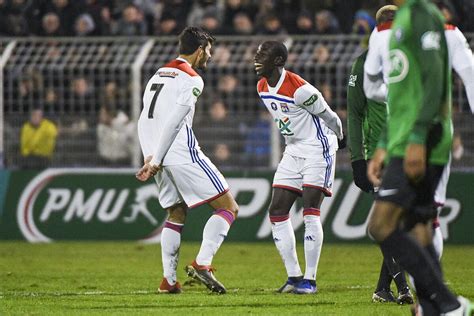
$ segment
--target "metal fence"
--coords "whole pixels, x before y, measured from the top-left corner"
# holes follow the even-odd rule
[[[0,129],[3,139],[4,159],[7,167],[13,168],[21,166],[20,143],[20,129],[34,107],[44,108],[45,115],[57,125],[59,132],[51,166],[136,166],[141,162],[140,152],[136,142],[135,123],[140,112],[142,91],[148,79],[161,66],[176,56],[176,38],[150,38],[138,37],[134,38],[79,38],[51,39],[37,38],[0,40],[0,99],[2,107]],[[255,87],[257,79],[253,69],[253,57],[259,43],[268,38],[258,37],[221,37],[215,46],[212,61],[202,75],[205,82],[205,88],[197,104],[194,128],[203,149],[221,169],[266,169],[275,167],[281,153],[282,141],[258,98]],[[363,49],[361,37],[348,35],[332,36],[280,37],[289,47],[288,69],[294,71],[319,88],[329,103],[345,121],[347,77],[353,60]],[[456,127],[464,144],[464,156],[454,162],[454,168],[474,168],[474,129],[462,82],[455,77],[453,95]],[[348,150],[338,152],[338,168],[349,168]],[[474,47],[474,34],[469,34],[470,45]],[[112,120],[104,119],[104,108]]]

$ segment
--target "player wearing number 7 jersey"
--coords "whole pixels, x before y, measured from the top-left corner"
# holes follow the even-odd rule
[[[341,121],[338,116],[331,110],[321,94],[316,88],[297,75],[284,69],[288,53],[287,48],[282,43],[274,41],[266,41],[259,47],[255,57],[255,70],[260,79],[257,85],[258,93],[274,120],[286,142],[285,152],[276,172],[273,183],[273,194],[269,211],[274,242],[283,260],[289,280],[277,291],[282,293],[291,292],[298,294],[311,294],[317,292],[316,276],[323,240],[323,233],[320,217],[320,207],[324,196],[330,196],[334,178],[335,162],[335,153],[338,148],[338,140],[344,140]],[[306,263],[305,275],[301,271],[296,253],[295,236],[289,216],[290,209],[298,196],[302,196],[304,207],[303,215],[305,227],[304,248]]]
[[[194,69],[200,68],[204,70],[211,55],[211,48],[214,38],[200,28],[188,27],[179,36],[179,57],[159,69],[148,82],[143,97],[143,109],[138,122],[138,135],[145,162],[137,174],[138,180],[145,181],[154,175],[158,187],[160,204],[169,213],[161,234],[161,241],[163,272],[164,277],[159,289],[160,293],[179,293],[182,289],[177,281],[176,272],[182,231],[188,209],[207,203],[215,210],[204,227],[202,245],[194,262],[186,268],[188,275],[200,281],[212,291],[222,294],[226,292],[225,287],[215,278],[211,264],[213,258],[227,234],[229,229],[237,214],[238,206],[231,194],[226,180],[213,164],[201,151],[192,129],[192,125],[196,102],[204,86],[203,80]]]

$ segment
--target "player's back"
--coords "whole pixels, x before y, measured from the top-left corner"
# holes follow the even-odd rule
[[[192,131],[192,122],[194,114],[195,103],[203,88],[203,82],[201,78],[191,66],[184,59],[176,59],[162,67],[151,77],[146,86],[143,97],[143,108],[138,123],[138,132],[141,147],[144,157],[155,154],[157,141],[162,132],[163,124],[159,124],[166,120],[169,115],[170,108],[174,106],[190,106],[189,112],[185,118],[183,124],[174,141],[164,158],[163,165],[167,165],[180,164],[194,162],[200,149]],[[193,151],[193,156],[189,153]]]

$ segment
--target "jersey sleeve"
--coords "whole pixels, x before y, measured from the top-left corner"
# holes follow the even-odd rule
[[[363,59],[358,56],[352,67],[347,87],[347,105],[348,111],[347,122],[349,146],[351,154],[351,161],[366,159],[363,141],[363,124],[367,111],[367,101],[363,91],[363,63]]]
[[[192,77],[187,80],[183,83],[178,96],[176,103],[183,106],[190,106],[188,107],[194,106],[198,98],[202,92],[203,86],[203,82],[201,78],[196,76],[197,77]]]
[[[310,113],[319,117],[323,119],[326,124],[336,135],[339,140],[343,138],[342,124],[340,119],[335,112],[333,112],[329,106],[320,92],[313,86],[307,83],[297,89],[294,94],[295,105],[299,106],[306,110]]]
[[[474,113],[474,57],[466,39],[462,33],[457,27],[453,31],[446,31],[446,35],[448,43],[448,48],[451,55],[452,67],[462,80],[464,84],[469,104],[472,112]]]
[[[369,42],[369,47],[366,59],[364,65],[364,71],[370,75],[376,75],[382,72],[382,62],[379,50],[379,46],[377,42],[377,36],[378,32],[375,28],[370,37]]]

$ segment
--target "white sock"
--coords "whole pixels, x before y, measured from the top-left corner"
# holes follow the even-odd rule
[[[214,256],[220,247],[226,236],[234,219],[234,215],[230,211],[223,209],[217,209],[214,213],[209,219],[206,224],[203,231],[203,238],[200,250],[196,258],[196,263],[199,265],[211,265]]]
[[[296,243],[294,231],[290,220],[288,215],[284,216],[270,216],[270,220],[272,224],[272,231],[273,239],[282,259],[286,269],[288,277],[297,277],[302,275],[297,255],[296,248]]]
[[[174,285],[176,283],[177,279],[176,271],[178,263],[179,252],[181,240],[181,231],[183,227],[183,224],[179,224],[166,221],[163,229],[161,235],[161,249],[162,255],[163,275],[167,280],[170,285]]]
[[[444,242],[441,229],[439,225],[439,222],[437,217],[433,222],[433,238],[432,236],[433,245],[438,256],[438,260],[441,260],[442,255],[443,251]]]
[[[304,241],[305,260],[306,264],[305,270],[304,279],[316,280],[316,275],[322,247],[324,235],[322,225],[320,219],[320,213],[319,209],[311,208],[303,210],[305,228]]]

